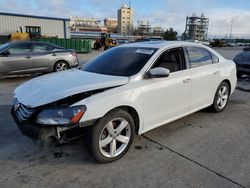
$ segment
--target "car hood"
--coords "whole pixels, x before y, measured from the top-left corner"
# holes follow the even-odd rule
[[[16,99],[23,104],[32,108],[47,104],[53,102],[54,102],[67,97],[73,95],[88,91],[118,86],[126,84],[129,80],[129,77],[113,76],[94,73],[79,70],[75,69],[76,70],[71,70],[65,71],[58,73],[54,73],[39,77],[31,80],[17,87],[14,93]]]

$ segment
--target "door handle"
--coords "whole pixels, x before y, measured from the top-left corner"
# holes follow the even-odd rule
[[[52,53],[52,56],[56,56],[56,53]]]
[[[213,75],[218,75],[219,73],[219,71],[217,71],[213,73],[215,74]]]
[[[188,78],[186,79],[185,80],[184,78],[183,83],[187,83],[192,79]]]
[[[24,58],[29,59],[31,58],[31,56],[27,56]]]

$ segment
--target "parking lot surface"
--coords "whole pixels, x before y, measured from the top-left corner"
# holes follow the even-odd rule
[[[30,79],[35,76],[28,76],[26,77],[15,77],[0,79],[0,187],[80,187],[214,187],[250,187],[250,94],[248,90],[250,87],[250,81],[247,77],[239,80],[236,91],[231,97],[227,109],[221,113],[212,113],[207,110],[203,110],[169,124],[156,129],[136,138],[129,152],[121,159],[113,163],[101,165],[96,163],[83,147],[83,141],[80,139],[66,145],[52,146],[44,148],[39,144],[22,135],[15,124],[10,115],[10,111],[12,100],[12,93],[15,88],[22,83]],[[225,48],[216,50],[226,57],[232,59],[234,55],[242,50],[239,48]],[[79,56],[83,63],[100,53],[100,51],[89,54],[80,54]]]

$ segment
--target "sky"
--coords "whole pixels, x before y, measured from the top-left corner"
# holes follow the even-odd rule
[[[210,37],[229,37],[232,24],[233,28],[232,33],[233,38],[250,38],[250,0],[130,0],[131,5],[135,12],[134,15],[134,24],[136,25],[138,20],[149,21],[152,26],[160,26],[166,29],[171,27],[178,32],[179,36],[185,31],[185,22],[186,16],[190,16],[194,13],[199,15],[202,14],[209,18],[209,30],[208,32]],[[0,0],[0,12],[6,12],[37,15],[43,16],[62,17],[67,18],[70,16],[93,17],[102,20],[107,17],[117,17],[117,11],[123,3],[129,4],[129,0]]]

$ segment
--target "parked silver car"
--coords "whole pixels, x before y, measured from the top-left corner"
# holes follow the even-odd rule
[[[6,43],[0,46],[0,75],[21,74],[27,73],[46,72],[56,72],[66,70],[75,67],[79,66],[79,62],[77,54],[74,50],[65,49],[65,48],[48,43],[35,41],[23,41],[21,42],[16,42]]]

